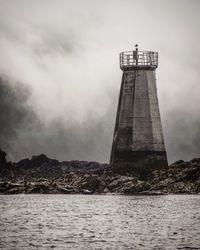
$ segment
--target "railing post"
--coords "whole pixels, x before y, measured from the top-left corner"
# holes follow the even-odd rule
[[[136,51],[136,66],[138,66],[138,45],[137,44],[135,45]]]

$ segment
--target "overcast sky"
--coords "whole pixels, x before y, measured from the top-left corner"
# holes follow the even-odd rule
[[[63,160],[75,159],[108,162],[111,148],[120,83],[122,73],[119,68],[118,56],[121,51],[132,50],[137,42],[140,50],[151,50],[159,52],[159,65],[157,71],[157,77],[158,95],[165,139],[169,162],[181,159],[189,159],[200,156],[200,32],[199,26],[200,20],[200,1],[196,0],[151,0],[141,1],[127,0],[29,0],[0,0],[0,68],[1,84],[8,87],[7,93],[10,97],[3,101],[5,109],[0,137],[2,146],[9,151],[9,157],[15,160],[35,154],[46,153],[49,157],[53,157]],[[13,110],[12,114],[8,114],[7,110]],[[12,136],[6,137],[10,130]]]

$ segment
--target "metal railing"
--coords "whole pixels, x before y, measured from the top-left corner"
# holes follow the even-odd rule
[[[120,67],[122,70],[141,69],[153,69],[157,68],[158,64],[158,54],[157,52],[147,51],[140,51],[136,50],[134,51],[129,51],[120,53]]]

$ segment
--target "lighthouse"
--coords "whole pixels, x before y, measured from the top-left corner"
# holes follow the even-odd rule
[[[156,79],[155,71],[158,66],[158,53],[151,51],[138,51],[138,45],[135,45],[135,50],[120,53],[120,67],[123,73],[122,78],[117,111],[110,161],[111,166],[114,168],[120,167],[121,168],[140,168],[163,167],[168,165],[166,151],[164,141],[161,121],[157,94]]]

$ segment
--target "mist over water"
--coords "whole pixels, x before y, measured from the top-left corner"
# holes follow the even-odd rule
[[[106,148],[105,142],[110,133],[111,128],[108,122],[99,121],[92,117],[90,117],[90,124],[85,123],[81,124],[73,122],[65,128],[62,122],[58,118],[46,125],[37,115],[31,107],[26,104],[30,94],[23,85],[18,84],[18,89],[10,87],[8,83],[2,79],[0,79],[0,109],[1,113],[0,120],[0,127],[1,131],[0,136],[0,141],[2,146],[8,153],[9,159],[16,160],[33,155],[44,153],[54,158],[66,160],[75,159],[84,159],[95,160],[99,158],[100,160],[105,161],[106,151],[110,151],[109,147]],[[110,117],[115,114],[108,110],[105,115]]]
[[[63,160],[79,159],[105,162],[109,161],[121,76],[118,58],[119,52],[133,49],[136,42],[141,50],[154,50],[159,52],[159,65],[157,71],[158,96],[169,162],[182,158],[187,160],[199,156],[200,148],[200,119],[199,78],[200,50],[199,46],[200,32],[198,25],[199,19],[200,2],[195,0],[189,1],[134,1],[126,0],[94,1],[90,0],[82,1],[47,1],[43,0],[39,2],[20,0],[13,1],[1,0],[0,11],[0,77],[0,112],[0,144],[9,154],[9,159],[16,160],[36,154],[44,153],[51,157]]]

